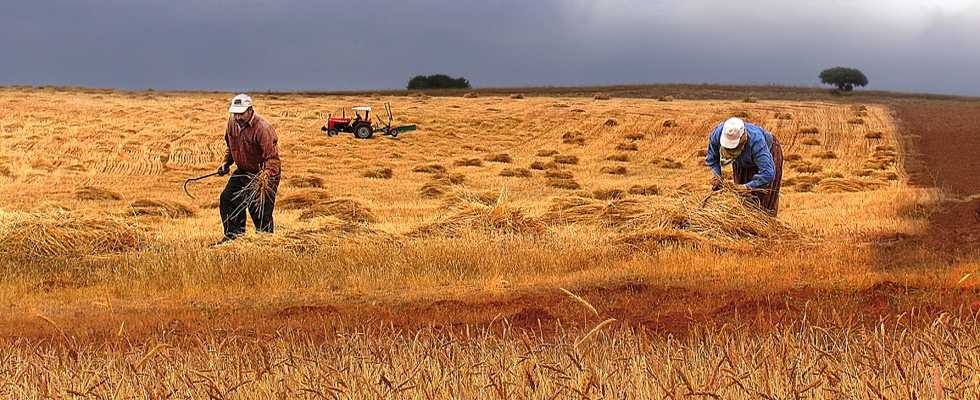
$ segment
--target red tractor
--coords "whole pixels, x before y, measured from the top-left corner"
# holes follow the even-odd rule
[[[372,137],[375,132],[383,132],[383,134],[395,137],[400,133],[408,131],[412,131],[416,129],[415,125],[392,126],[392,115],[389,103],[385,103],[385,109],[388,115],[387,123],[376,115],[377,125],[373,124],[370,118],[371,107],[367,106],[355,106],[351,108],[354,112],[354,118],[346,117],[346,113],[342,112],[342,117],[333,117],[329,114],[325,125],[320,129],[330,136],[335,136],[342,132],[352,133],[356,138],[363,139],[368,139]]]

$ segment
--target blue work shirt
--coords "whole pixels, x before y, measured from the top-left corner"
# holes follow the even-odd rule
[[[746,147],[733,163],[742,168],[756,167],[758,171],[746,184],[749,188],[756,189],[764,187],[771,183],[775,175],[775,168],[769,144],[773,141],[772,134],[753,124],[746,123],[745,127],[748,140]],[[719,124],[709,136],[706,163],[716,176],[721,176],[720,151],[720,139],[722,132],[723,124]]]

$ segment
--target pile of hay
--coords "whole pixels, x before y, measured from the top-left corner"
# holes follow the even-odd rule
[[[635,195],[647,196],[660,195],[661,191],[658,185],[633,185],[628,189],[628,193]]]
[[[504,168],[499,174],[500,176],[509,177],[529,178],[532,177],[532,173],[529,169],[523,168]]]
[[[373,223],[377,222],[377,218],[370,209],[357,200],[348,198],[340,198],[316,204],[302,212],[299,217],[300,220],[309,220],[314,218],[330,216],[346,222],[363,223]]]
[[[464,98],[477,98],[478,96],[479,95],[475,92],[468,92],[463,95]]]
[[[184,218],[194,216],[196,212],[189,206],[180,202],[164,200],[139,199],[129,204],[127,211],[130,216],[154,216],[172,218]]]
[[[0,254],[12,257],[54,257],[100,255],[123,252],[138,249],[146,240],[146,233],[133,223],[111,217],[93,217],[71,212],[57,211],[38,213],[6,212],[0,210]]]
[[[815,187],[815,191],[823,193],[861,192],[875,190],[885,185],[883,182],[876,180],[865,180],[853,178],[828,178],[820,181]]]
[[[638,151],[638,147],[637,144],[633,143],[620,143],[614,148],[618,151]]]
[[[662,102],[670,102],[674,101],[674,97],[670,95],[666,95],[664,96],[660,96],[658,100]]]
[[[545,172],[545,177],[549,178],[558,179],[573,179],[574,177],[573,173],[569,171],[561,170],[550,170]]]
[[[558,168],[558,164],[553,161],[550,161],[546,163],[541,161],[535,161],[530,164],[529,168],[535,170],[553,170]]]
[[[590,224],[611,227],[625,228],[630,225],[641,224],[659,223],[677,219],[677,212],[671,209],[669,205],[651,204],[632,199],[627,199],[620,197],[606,201],[602,201],[576,196],[554,198],[547,211],[541,216],[541,220],[549,224],[557,225],[568,224]]]
[[[421,226],[409,232],[408,236],[417,238],[438,236],[443,237],[459,237],[471,232],[477,232],[493,234],[538,236],[547,232],[546,226],[539,219],[528,216],[522,208],[509,204],[506,200],[502,194],[493,204],[485,204],[477,202],[461,202],[448,209],[446,214],[442,215],[435,221]]]
[[[606,167],[602,167],[600,170],[601,173],[615,175],[627,175],[628,171],[626,167],[622,166],[608,166]]]
[[[513,161],[512,157],[506,153],[501,153],[499,154],[489,155],[485,157],[486,161],[502,163],[512,163]]]
[[[561,138],[563,144],[584,145],[585,143],[585,139],[584,135],[580,132],[565,132]],[[557,151],[555,151],[550,154],[557,154]],[[538,155],[541,156],[543,152],[539,152]]]
[[[831,150],[825,150],[827,151],[818,152],[814,154],[814,157],[821,159],[836,159],[837,157],[836,153]]]
[[[477,167],[482,166],[483,163],[481,159],[477,158],[465,158],[467,159],[462,159],[454,161],[453,165],[463,167],[470,167],[468,166]]]
[[[651,164],[660,168],[667,169],[678,169],[683,168],[683,163],[672,158],[666,157],[655,157],[651,162]]]
[[[260,233],[250,234],[232,242],[231,246],[239,248],[243,246],[276,249],[283,249],[291,251],[308,253],[326,246],[336,245],[350,241],[350,237],[363,236],[376,236],[378,240],[395,240],[397,236],[389,233],[373,229],[365,225],[340,219],[335,217],[323,217],[315,219],[316,226],[293,229],[277,229],[276,234]]]
[[[377,179],[391,179],[393,176],[393,170],[387,167],[383,167],[375,169],[366,171],[362,174],[363,177]]]
[[[541,149],[536,152],[536,156],[541,157],[548,157],[553,156],[558,154],[560,153],[556,150],[552,149]]]
[[[487,206],[492,206],[502,201],[503,192],[484,191],[480,192],[476,192],[465,190],[456,190],[446,198],[442,206],[443,209],[452,209],[467,203],[475,203]]]
[[[568,190],[576,190],[581,188],[581,186],[578,182],[573,179],[569,178],[549,178],[546,182],[547,186],[559,189]]]
[[[706,199],[690,196],[683,199],[649,202],[633,199],[615,199],[604,202],[581,197],[561,197],[553,199],[550,208],[539,218],[547,224],[591,224],[616,229],[621,232],[642,236],[647,233],[661,235],[671,231],[684,231],[673,235],[690,239],[696,237],[708,240],[733,241],[758,238],[790,238],[796,236],[792,229],[752,203],[746,201],[729,189],[714,194]]]
[[[429,199],[441,197],[450,191],[453,186],[464,184],[465,178],[464,174],[455,173],[453,174],[437,174],[433,175],[433,179],[429,182],[423,185],[420,189],[420,195],[424,198],[429,198]]]
[[[673,119],[667,119],[662,122],[662,127],[666,128],[670,128],[677,127],[680,125]]]
[[[579,160],[578,156],[572,155],[556,155],[553,159],[555,163],[560,164],[570,164],[568,165],[578,164]]]
[[[611,98],[610,94],[602,92],[598,92],[593,95],[594,100],[610,100]]]
[[[300,176],[287,180],[288,184],[293,187],[300,188],[321,188],[324,184],[324,180],[318,176],[311,176]]]
[[[737,194],[729,190],[723,190],[712,195],[703,202],[697,198],[687,199],[684,204],[684,218],[680,228],[686,231],[695,233],[710,239],[730,241],[757,238],[769,238],[774,239],[791,238],[796,236],[795,232],[787,225],[776,219],[753,203],[745,201]]]
[[[104,188],[91,186],[84,186],[76,189],[75,194],[76,199],[88,201],[101,201],[118,200],[122,199],[122,195]]]
[[[632,132],[634,133],[629,133],[625,135],[624,136],[625,139],[630,140],[637,141],[635,140],[640,140],[644,139],[646,135],[642,132]]]
[[[592,197],[599,200],[609,200],[620,199],[626,197],[627,193],[620,189],[597,189],[592,192]]]
[[[613,154],[606,157],[606,160],[610,161],[621,162],[628,162],[629,160],[629,155],[627,154]]]
[[[525,97],[523,94],[519,93],[515,93],[508,96],[512,99],[524,99]]]
[[[413,172],[426,173],[435,174],[440,173],[444,173],[448,170],[444,166],[439,164],[434,163],[432,164],[419,165],[413,168]]]
[[[275,208],[288,210],[293,209],[305,209],[332,198],[332,197],[327,191],[318,189],[307,190],[289,194],[277,199]]]

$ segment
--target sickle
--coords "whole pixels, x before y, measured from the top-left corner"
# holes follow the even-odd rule
[[[206,175],[194,178],[190,178],[186,180],[185,181],[183,185],[183,190],[186,195],[192,199],[195,199],[189,192],[187,189],[187,185],[191,182],[196,181],[210,177],[219,175],[218,171],[213,173]]]

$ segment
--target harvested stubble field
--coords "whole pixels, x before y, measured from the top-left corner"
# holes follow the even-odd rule
[[[1,89],[0,94],[0,248],[1,359],[12,361],[0,373],[0,395],[18,398],[113,395],[266,398],[273,396],[364,398],[605,397],[839,398],[843,392],[855,398],[975,396],[980,382],[976,322],[978,265],[975,252],[936,250],[914,239],[934,229],[934,216],[956,197],[933,188],[910,185],[903,156],[910,150],[890,105],[779,100],[727,101],[488,95],[478,97],[255,95],[256,109],[278,129],[283,164],[274,235],[255,235],[220,249],[205,248],[221,234],[215,203],[225,179],[209,179],[190,186],[197,200],[184,197],[179,186],[186,178],[211,172],[223,156],[227,94]],[[714,125],[735,114],[775,132],[787,156],[778,221],[744,208],[729,192],[706,199],[709,172],[702,166],[705,137]],[[417,123],[421,130],[392,139],[327,138],[319,130],[326,113],[361,103],[377,106],[390,100],[399,123]]]

